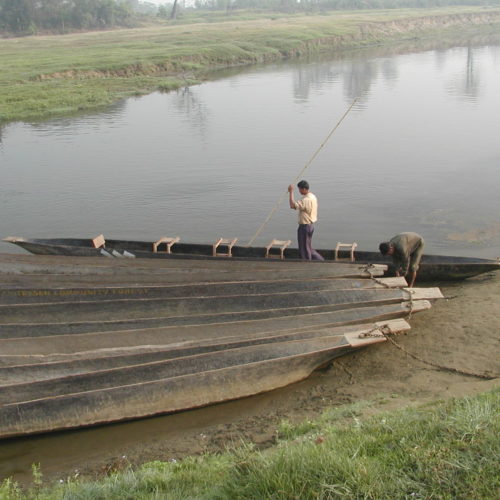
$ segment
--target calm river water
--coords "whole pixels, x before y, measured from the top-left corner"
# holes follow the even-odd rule
[[[497,257],[500,253],[500,45],[494,44],[415,52],[361,51],[337,59],[280,64],[227,73],[226,78],[166,94],[158,93],[126,101],[102,113],[29,124],[15,123],[1,129],[0,156],[0,236],[52,237],[93,236],[103,232],[107,237],[153,240],[162,235],[180,236],[184,241],[212,242],[218,237],[237,237],[244,243],[249,241],[292,181],[306,165],[355,98],[360,99],[305,173],[320,201],[320,218],[315,235],[316,247],[333,247],[337,241],[356,241],[365,249],[376,248],[379,241],[409,229],[424,234],[431,252]],[[232,419],[265,396],[182,414],[81,431],[9,441],[0,444],[0,477],[27,478],[31,462],[42,462],[44,473],[58,474],[97,458],[115,457],[139,443],[158,442],[187,429]],[[295,239],[296,217],[284,202],[254,243],[263,244],[273,237]],[[0,251],[15,251],[15,247],[2,243]]]
[[[272,65],[229,74],[226,78],[166,94],[158,93],[125,101],[105,112],[32,124],[17,123],[3,127],[0,139],[0,236],[49,237],[92,237],[101,233],[110,238],[155,240],[162,235],[179,236],[185,242],[213,242],[219,237],[237,237],[243,245],[250,240],[292,181],[302,170],[356,97],[358,102],[303,175],[320,200],[320,219],[316,227],[315,246],[332,248],[337,241],[357,241],[362,249],[376,249],[379,242],[401,231],[419,231],[427,240],[427,252],[495,257],[500,254],[500,45],[494,44],[409,53],[355,52],[340,59]],[[296,217],[284,201],[254,243],[265,244],[272,238],[295,240]],[[0,251],[16,251],[12,246],[1,242]]]

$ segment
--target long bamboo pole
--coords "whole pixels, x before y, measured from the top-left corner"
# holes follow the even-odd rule
[[[321,150],[327,143],[331,137],[343,121],[347,116],[359,98],[355,98],[347,110],[320,145],[316,150],[309,160],[295,178],[292,182],[292,184],[295,184],[308,168],[314,160]],[[257,237],[270,220],[283,201],[288,192],[286,190],[281,196],[275,206],[272,208],[267,217],[247,244],[247,246],[251,246],[253,242]]]

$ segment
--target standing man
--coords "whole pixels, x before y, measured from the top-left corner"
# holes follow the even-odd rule
[[[297,233],[300,258],[304,260],[325,260],[320,254],[312,248],[312,238],[314,230],[314,224],[317,220],[318,203],[315,195],[309,191],[309,185],[307,181],[301,180],[297,185],[300,193],[303,197],[297,203],[294,199],[293,191],[294,189],[293,185],[289,185],[288,189],[289,195],[289,204],[291,209],[298,210],[298,220],[299,224]]]
[[[387,255],[392,256],[397,277],[401,275],[406,276],[409,269],[412,274],[411,281],[409,286],[413,287],[423,252],[425,241],[419,234],[412,232],[404,232],[393,237],[390,241],[380,243],[379,248],[382,255]]]

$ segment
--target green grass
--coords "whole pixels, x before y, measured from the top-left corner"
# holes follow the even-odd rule
[[[22,491],[13,481],[4,481],[0,486],[0,500],[34,499],[176,499],[298,499],[302,500],[343,498],[356,499],[497,499],[500,492],[500,476],[498,465],[500,458],[500,389],[485,394],[375,415],[369,418],[360,416],[367,402],[331,410],[316,421],[295,424],[283,423],[278,432],[277,445],[262,452],[247,444],[222,454],[191,457],[179,462],[150,462],[136,469],[129,467],[93,481],[74,477],[55,485],[44,486],[39,470],[35,468],[35,484],[30,490]]]
[[[483,28],[498,32],[500,9],[479,7],[449,7],[436,9],[414,9],[375,11],[337,11],[320,15],[264,15],[247,21],[248,12],[224,18],[224,22],[212,22],[185,24],[164,23],[142,28],[53,36],[40,36],[0,40],[0,123],[16,120],[31,120],[100,108],[128,96],[145,94],[157,90],[169,90],[207,79],[208,72],[217,69],[271,61],[295,56],[384,43],[407,38],[425,37],[448,30],[441,22],[451,23],[449,29]]]

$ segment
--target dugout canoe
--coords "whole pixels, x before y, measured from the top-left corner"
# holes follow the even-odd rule
[[[383,278],[385,266],[331,263],[315,266],[299,261],[162,259],[116,259],[0,254],[0,439],[115,422],[191,409],[275,389],[300,380],[339,356],[386,340],[385,334],[408,330],[409,325],[402,319],[431,306],[429,300],[442,297],[438,288],[408,288],[404,278]]]
[[[306,378],[313,371],[337,357],[357,349],[386,340],[385,334],[408,330],[410,325],[403,320],[320,330],[307,333],[291,334],[285,341],[281,335],[274,338],[264,337],[268,342],[219,348],[199,354],[187,355],[183,352],[177,357],[111,368],[104,366],[67,376],[64,367],[60,373],[53,372],[44,378],[43,373],[44,365],[23,365],[22,372],[29,375],[35,369],[35,380],[2,385],[0,393],[0,438],[6,438],[122,421],[190,409],[265,392]],[[9,369],[19,371],[19,365],[2,369],[5,374]]]
[[[218,261],[229,261],[224,257],[213,257],[213,244],[197,244],[177,242],[171,248],[169,253],[162,251],[153,251],[155,242],[106,239],[103,248],[94,248],[91,238],[84,239],[66,238],[44,239],[29,239],[18,237],[8,237],[3,240],[12,243],[34,254],[43,255],[90,256],[153,258],[174,260],[183,259]],[[418,281],[446,281],[461,280],[500,268],[500,263],[498,259],[488,259],[454,256],[424,254],[422,259],[418,276]],[[245,261],[265,261],[266,247],[249,247],[234,245],[232,249],[232,262]],[[355,262],[362,264],[379,264],[388,266],[389,274],[393,273],[391,257],[382,257],[379,252],[361,251],[354,251]],[[317,265],[323,265],[330,262],[335,262],[335,250],[321,249],[317,251],[325,257],[325,262],[312,262]],[[298,248],[285,248],[284,253],[285,260],[292,261],[299,259]]]

